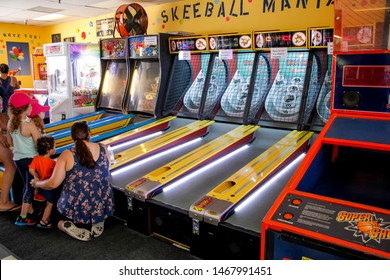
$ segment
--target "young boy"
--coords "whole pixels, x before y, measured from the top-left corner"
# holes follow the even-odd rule
[[[43,180],[50,178],[55,166],[56,162],[55,160],[51,159],[51,156],[55,154],[55,141],[54,137],[48,136],[43,136],[38,139],[37,143],[37,147],[38,155],[34,157],[29,167],[29,171],[32,176],[36,179]],[[45,190],[41,189],[40,191],[46,200],[46,206],[44,210],[43,215],[40,221],[37,225],[37,227],[44,228],[51,228],[50,217],[52,211],[54,199],[54,190]]]
[[[31,101],[32,109],[30,115],[28,115],[29,121],[35,125],[38,130],[40,134],[40,136],[44,134],[44,122],[43,120],[45,117],[46,112],[50,110],[50,106],[44,106],[40,105],[37,99],[32,98],[32,103]],[[45,197],[37,190],[39,189],[35,189],[34,196],[34,200],[39,202],[43,202],[45,201]]]

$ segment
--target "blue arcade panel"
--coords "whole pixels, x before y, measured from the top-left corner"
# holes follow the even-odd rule
[[[356,118],[357,119],[342,117],[338,117],[334,119],[331,127],[327,130],[324,136],[324,141],[328,138],[337,140],[361,142],[390,145],[390,128],[389,121],[387,120],[368,119]]]

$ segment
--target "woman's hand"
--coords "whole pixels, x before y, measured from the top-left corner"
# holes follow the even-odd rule
[[[40,180],[36,177],[34,177],[30,182],[31,186],[35,188],[40,188],[35,184]]]

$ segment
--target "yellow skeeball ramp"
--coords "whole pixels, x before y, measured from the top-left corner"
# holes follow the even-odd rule
[[[170,116],[163,118],[129,131],[106,139],[99,142],[108,145],[115,145],[128,141],[132,140],[136,138],[156,132],[166,130],[169,126],[169,122],[176,118],[176,116]]]
[[[207,120],[203,120],[201,121],[196,121],[167,133],[166,133],[155,138],[147,141],[115,154],[115,163],[111,165],[110,170],[112,171],[146,157],[159,152],[165,149],[173,147],[182,143],[184,143],[207,134],[209,126],[215,121]]]
[[[101,118],[105,112],[105,111],[100,110],[102,111],[99,111],[70,118],[61,121],[50,123],[45,125],[44,128],[45,133],[50,133],[68,128],[72,126],[74,122],[80,121],[84,121],[91,122],[96,120],[101,119]]]
[[[98,125],[94,126],[91,123],[90,128],[91,136],[111,131],[129,125],[132,121],[133,115],[123,115],[113,118],[109,118],[105,121],[104,119],[100,120]],[[57,132],[52,136],[55,138],[56,146],[59,147],[72,143],[73,143],[73,139],[71,138],[71,134],[70,129],[66,129],[65,131]]]
[[[215,159],[216,159],[248,143],[253,140],[254,134],[259,127],[256,125],[241,125],[230,131],[190,152],[163,166],[153,171],[139,179],[126,185],[126,193],[131,198],[135,198],[142,201],[149,199],[154,191],[178,178],[183,176]]]
[[[189,207],[189,215],[193,220],[202,221],[215,225],[222,221],[226,213],[230,210],[239,202],[246,197],[279,170],[285,166],[299,154],[306,150],[308,145],[309,140],[314,132],[300,131],[294,130],[246,165]]]

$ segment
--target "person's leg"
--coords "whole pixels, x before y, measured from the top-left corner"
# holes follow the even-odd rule
[[[51,218],[50,218],[53,207],[53,203],[47,202],[42,217],[37,226],[41,228],[51,228],[52,226],[51,222]]]
[[[15,224],[20,226],[29,225],[35,225],[36,221],[31,217],[26,216],[33,213],[32,203],[34,191],[34,189],[31,185],[32,176],[29,172],[28,167],[32,160],[32,158],[25,158],[15,162],[18,169],[23,178],[24,183],[23,200],[21,212]]]
[[[53,205],[53,203],[47,202],[41,219],[46,222],[46,223],[50,221],[50,216],[52,211]]]
[[[0,144],[0,161],[3,162],[4,168],[5,170],[2,179],[2,187],[1,196],[0,209],[1,211],[12,210],[17,210],[16,204],[10,201],[10,190],[12,186],[13,181],[16,170],[15,164],[12,158],[12,153],[10,149],[6,147],[2,144]]]

